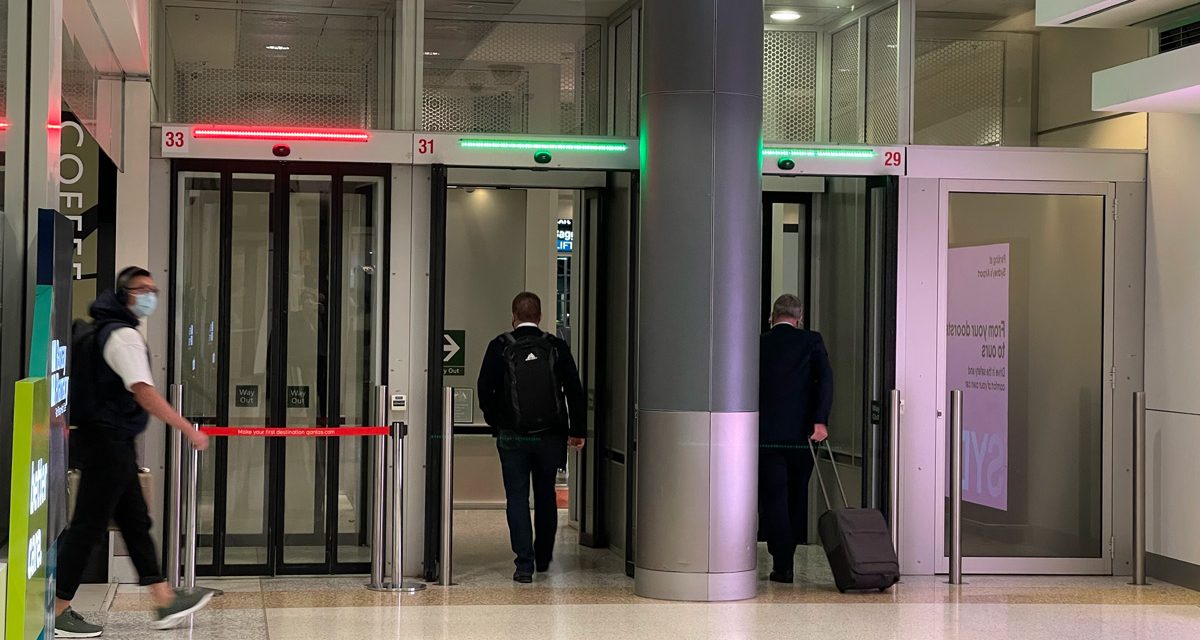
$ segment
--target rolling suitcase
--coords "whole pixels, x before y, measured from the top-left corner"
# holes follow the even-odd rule
[[[814,469],[828,509],[818,520],[818,531],[838,590],[844,593],[851,590],[887,590],[899,581],[898,559],[893,547],[887,522],[879,510],[847,507],[834,510],[821,474],[815,446],[810,446],[814,461]],[[843,503],[848,505],[843,487],[834,462],[833,468]],[[833,453],[826,439],[825,443],[832,464]]]

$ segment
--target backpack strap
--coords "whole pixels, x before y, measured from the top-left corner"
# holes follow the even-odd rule
[[[509,346],[516,344],[517,341],[514,332],[508,332],[501,335],[502,340]]]

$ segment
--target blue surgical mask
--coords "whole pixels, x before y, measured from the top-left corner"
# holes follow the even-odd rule
[[[157,306],[157,295],[154,293],[144,293],[136,296],[134,303],[131,308],[132,313],[139,318],[146,318],[153,314]]]

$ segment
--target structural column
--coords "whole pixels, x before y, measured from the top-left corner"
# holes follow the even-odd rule
[[[706,601],[746,599],[756,594],[758,340],[761,266],[761,171],[763,10],[761,3],[742,0],[646,0],[643,12],[642,163],[642,205],[636,567],[635,593],[659,599]]]

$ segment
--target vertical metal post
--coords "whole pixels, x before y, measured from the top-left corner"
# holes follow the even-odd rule
[[[951,489],[950,506],[951,512],[950,523],[951,527],[950,544],[950,584],[962,585],[961,513],[962,501],[962,409],[963,395],[961,390],[952,390],[950,396],[950,474]]]
[[[1146,437],[1145,428],[1146,406],[1144,392],[1135,392],[1133,400],[1133,422],[1134,444],[1133,470],[1134,474],[1134,524],[1133,528],[1134,546],[1133,552],[1134,560],[1134,585],[1143,586],[1148,584],[1146,577],[1146,507],[1145,503],[1146,483]]]
[[[407,425],[401,422],[397,422],[392,425],[392,435],[394,458],[393,462],[392,501],[391,499],[394,530],[392,538],[392,556],[393,570],[392,577],[395,588],[401,592],[413,593],[426,589],[425,583],[404,580],[403,571],[403,534],[405,530],[404,523],[404,474],[405,442],[407,434]]]
[[[443,441],[442,445],[443,465],[441,531],[439,586],[452,586],[453,546],[453,482],[454,470],[453,415],[454,392],[452,387],[444,387],[443,392]]]
[[[888,504],[889,522],[893,548],[899,556],[899,507],[900,493],[899,489],[900,473],[899,439],[900,395],[899,390],[894,389],[890,391],[888,428],[889,440],[889,500]]]
[[[374,449],[373,500],[374,513],[372,531],[372,548],[370,581],[367,586],[370,590],[386,590],[385,577],[385,529],[387,517],[386,489],[387,485],[387,436],[373,438],[372,443]],[[386,387],[379,387],[379,394],[381,398],[386,396]],[[382,423],[384,414],[380,413],[377,422]]]
[[[184,581],[183,588],[194,589],[196,581],[197,520],[197,507],[200,453],[197,449],[189,446],[190,462],[188,466],[187,483],[187,507],[185,516],[186,526],[185,534]]]
[[[183,436],[177,429],[168,429],[170,465],[171,474],[168,480],[168,503],[166,528],[167,552],[167,579],[170,586],[175,589],[181,586],[180,564],[181,524],[182,517],[183,449]],[[170,386],[171,402],[176,411],[183,414],[183,384],[174,384]]]

